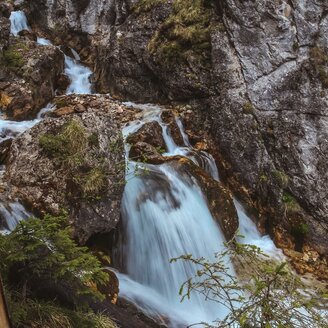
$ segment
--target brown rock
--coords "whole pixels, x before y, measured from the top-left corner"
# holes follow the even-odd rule
[[[65,106],[67,107],[62,107],[55,110],[51,113],[51,116],[55,117],[59,117],[67,115],[69,115],[75,112],[74,107],[70,106]]]
[[[10,149],[12,143],[12,139],[6,139],[0,143],[0,165],[6,164],[8,160]]]
[[[98,289],[101,293],[105,295],[107,300],[113,304],[116,304],[118,298],[119,290],[119,281],[117,277],[114,272],[109,269],[105,269],[104,271],[108,274],[109,278],[109,282],[105,285],[101,285],[97,286]]]
[[[169,133],[170,133],[176,145],[180,146],[184,146],[184,142],[179,128],[176,121],[176,115],[170,110],[166,110],[161,113],[161,117],[164,123],[168,125],[169,129]]]
[[[164,139],[162,133],[162,129],[158,122],[154,121],[148,123],[146,123],[136,132],[132,134],[127,138],[127,142],[133,145],[137,143],[138,142],[144,142],[149,144],[156,148],[165,149],[166,149],[166,147]]]

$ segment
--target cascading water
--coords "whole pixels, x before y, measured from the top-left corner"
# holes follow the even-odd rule
[[[23,11],[13,11],[10,16],[10,18],[11,26],[10,31],[12,35],[17,36],[19,32],[24,31],[22,30],[27,30],[29,31],[30,29],[27,22],[27,19]]]
[[[178,293],[181,284],[194,275],[196,268],[186,263],[181,262],[170,264],[170,259],[186,254],[191,254],[195,257],[202,257],[211,260],[216,252],[223,248],[224,237],[211,215],[204,197],[200,189],[192,178],[179,174],[169,163],[160,165],[138,164],[128,159],[127,184],[124,193],[122,211],[126,234],[125,238],[124,252],[126,275],[118,273],[120,284],[120,295],[133,303],[150,316],[157,317],[166,316],[169,320],[171,327],[184,327],[188,324],[194,324],[202,321],[210,323],[227,315],[227,309],[213,302],[205,302],[202,296],[195,293],[190,300],[181,303]],[[183,129],[182,122],[177,118],[177,123],[184,141],[185,147],[178,147],[170,135],[167,125],[160,119],[161,108],[145,106],[136,106],[143,110],[144,116],[141,121],[137,121],[127,126],[123,131],[125,137],[139,129],[146,122],[156,120],[162,127],[163,135],[168,151],[165,155],[179,155],[188,157],[204,169],[215,179],[219,179],[218,171],[214,159],[205,152],[196,152],[191,148],[188,138]],[[235,200],[240,222],[240,232],[246,236],[243,242],[255,244],[274,255],[281,256],[269,237],[262,237],[257,230],[255,224],[248,218],[240,204]],[[129,147],[126,143],[126,152],[128,157]],[[125,105],[134,105],[129,102]],[[142,174],[143,169],[146,173]]]
[[[92,71],[87,67],[79,63],[80,59],[77,53],[73,49],[72,52],[75,58],[72,58],[66,55],[65,56],[65,72],[70,79],[71,83],[67,90],[66,94],[92,94],[92,85],[90,81],[90,76],[92,75]]]
[[[210,259],[223,247],[224,237],[211,215],[201,190],[191,177],[180,173],[169,164],[155,165],[140,164],[127,160],[127,182],[122,203],[122,212],[126,232],[124,250],[126,274],[117,273],[120,281],[120,296],[129,300],[150,316],[159,318],[164,316],[171,327],[178,327],[202,321],[210,322],[227,314],[227,310],[211,302],[207,302],[198,294],[193,295],[191,299],[181,303],[178,293],[181,284],[195,274],[196,268],[185,262],[169,263],[170,259],[185,254],[191,254],[195,257],[203,257]],[[185,147],[178,147],[170,135],[168,127],[160,118],[161,108],[150,105],[137,105],[144,113],[142,120],[130,124],[123,131],[125,137],[137,130],[146,122],[156,120],[161,126],[168,151],[165,155],[178,155],[188,157],[218,181],[219,175],[213,157],[205,152],[197,152],[193,150],[181,122],[177,117],[176,121],[184,141]],[[79,55],[72,49],[73,58],[65,55],[65,73],[69,76],[71,83],[67,90],[67,94],[91,94],[90,78],[92,71],[80,64]],[[239,203],[235,200],[240,222],[240,231],[245,237],[244,241],[257,245],[269,252],[280,255],[270,239],[259,234],[254,224],[247,216]],[[24,131],[40,121],[45,113],[53,108],[50,103],[46,108],[42,109],[35,120],[22,122],[0,120],[1,139],[9,138]],[[5,231],[12,230],[21,219],[25,219],[29,214],[18,202],[7,205],[0,204],[0,215],[6,222]],[[18,11],[11,14],[11,33],[16,36],[22,30],[29,29],[27,21],[23,12]],[[52,43],[43,37],[36,40],[40,45],[48,46]],[[126,153],[128,159],[129,147],[126,143]],[[233,270],[228,258],[227,265]],[[135,106],[131,102],[125,105]],[[144,171],[148,172],[140,175]]]

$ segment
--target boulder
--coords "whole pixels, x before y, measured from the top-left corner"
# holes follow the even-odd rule
[[[14,140],[11,147],[8,164],[6,170],[5,179],[11,187],[11,197],[20,199],[34,211],[42,215],[46,213],[59,214],[64,208],[68,211],[76,239],[83,245],[92,236],[98,233],[106,233],[115,228],[120,218],[120,206],[124,185],[124,154],[120,119],[124,116],[119,110],[121,106],[106,96],[73,96],[67,96],[65,102],[67,107],[72,106],[72,110],[66,115],[54,118],[47,118]],[[74,112],[74,108],[79,108],[79,104],[87,109],[83,112]],[[64,101],[63,96],[59,100]]]
[[[158,149],[165,149],[166,151],[166,147],[165,142],[163,136],[162,129],[159,123],[155,121],[145,123],[138,131],[128,136],[127,141],[130,144],[135,144],[138,142],[144,142]]]

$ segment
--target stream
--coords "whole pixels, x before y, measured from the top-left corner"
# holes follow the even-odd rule
[[[122,212],[125,242],[122,246],[124,257],[125,274],[117,272],[120,283],[120,297],[127,299],[149,316],[156,318],[165,317],[172,328],[181,327],[202,321],[209,322],[227,316],[227,310],[213,302],[204,302],[204,298],[197,294],[190,299],[181,303],[178,293],[181,284],[195,274],[195,268],[188,263],[180,262],[170,264],[170,259],[186,254],[191,254],[195,257],[204,257],[210,260],[214,258],[214,254],[222,249],[225,240],[222,232],[210,213],[205,196],[193,178],[176,171],[174,167],[168,163],[160,165],[142,164],[129,160],[129,145],[125,143],[127,169],[126,173],[127,181],[122,202]],[[135,107],[142,110],[143,118],[129,123],[123,130],[124,139],[140,128],[147,122],[156,121],[160,124],[168,152],[163,156],[180,155],[189,158],[209,173],[214,180],[219,180],[219,174],[214,159],[210,154],[193,150],[179,118],[176,121],[185,144],[182,148],[177,146],[170,134],[167,126],[161,119],[162,108],[154,105],[138,105],[131,103],[125,103],[126,106]],[[92,86],[90,82],[91,70],[81,64],[78,54],[72,49],[73,57],[65,55],[65,72],[72,81],[65,94],[92,94]],[[269,236],[262,236],[239,202],[234,200],[238,212],[240,233],[245,236],[244,242],[257,245],[273,257],[282,258],[282,253],[274,245]],[[5,120],[0,116],[0,134],[1,140],[12,138],[39,123],[46,112],[55,108],[50,104],[41,110],[36,119],[29,121],[17,122]],[[18,202],[7,205],[0,204],[0,213],[7,225],[1,230],[11,231],[21,219],[25,219],[30,215]],[[20,10],[11,13],[11,34],[17,36],[20,31],[29,28],[25,15]],[[52,46],[50,41],[43,38],[38,38],[38,43],[43,46]],[[233,267],[227,258],[227,264],[233,274]],[[147,171],[147,174],[138,174],[138,170]]]

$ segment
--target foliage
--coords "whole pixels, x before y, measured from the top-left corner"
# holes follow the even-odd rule
[[[68,224],[66,216],[62,216],[54,217],[47,215],[42,220],[34,218],[21,222],[11,234],[0,237],[0,254],[1,260],[0,269],[5,281],[8,280],[10,271],[15,268],[16,275],[25,286],[29,286],[31,282],[39,278],[46,279],[50,281],[64,281],[78,287],[79,293],[99,298],[104,298],[96,289],[91,289],[89,285],[105,284],[108,280],[108,275],[103,271],[99,262],[93,255],[89,254],[87,248],[78,246],[71,238],[72,231]]]
[[[253,114],[254,112],[254,108],[251,102],[247,101],[249,102],[245,102],[243,105],[243,112],[246,114]]]
[[[17,69],[23,66],[24,64],[24,60],[23,56],[15,47],[11,46],[9,48],[3,51],[3,59],[5,63],[8,67],[13,69]]]
[[[290,211],[291,212],[296,212],[300,210],[301,208],[299,204],[295,198],[289,193],[285,191],[283,194],[282,199],[283,203],[285,204],[286,210]]]
[[[31,299],[22,300],[21,295],[16,292],[11,290],[6,290],[6,297],[10,311],[13,325],[18,328],[22,327],[45,328],[116,328],[116,326],[111,319],[101,314],[95,314],[92,312],[83,312],[78,309],[74,311],[61,306],[54,301],[46,301]]]
[[[216,259],[214,263],[202,258],[196,259],[189,255],[182,256],[171,261],[181,260],[193,263],[197,269],[196,275],[188,280],[181,286],[180,293],[182,299],[191,297],[194,292],[204,294],[206,301],[215,301],[230,312],[225,318],[218,319],[214,324],[202,323],[207,327],[231,328],[235,327],[254,328],[269,328],[328,327],[328,316],[320,312],[320,308],[326,301],[324,296],[316,294],[304,285],[299,277],[292,273],[287,263],[278,263],[268,259],[257,246],[239,244],[235,242],[226,243],[226,248],[223,252],[216,254]],[[247,273],[238,280],[227,258],[232,258],[236,268],[248,269]]]
[[[187,60],[192,57],[201,59],[206,62],[209,58],[211,45],[210,40],[210,31],[212,11],[209,0],[175,0],[173,4],[173,11],[160,27],[148,44],[148,48],[151,54],[157,55],[167,64],[173,62]]]
[[[273,171],[273,177],[274,177],[281,188],[287,188],[289,181],[289,177],[283,172],[278,170],[274,170],[276,171]]]

